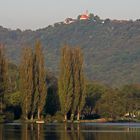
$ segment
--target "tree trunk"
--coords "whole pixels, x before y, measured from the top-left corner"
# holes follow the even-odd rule
[[[40,119],[40,108],[38,108],[38,113],[37,111],[38,119],[39,121]]]
[[[2,115],[3,111],[3,104],[2,97],[0,97],[0,112]]]
[[[71,122],[73,122],[74,118],[74,114],[72,112],[71,117]]]
[[[67,122],[67,114],[65,114],[64,117],[64,122]]]
[[[78,112],[77,115],[77,121],[81,120],[80,119],[80,112]]]
[[[33,113],[31,116],[31,121],[33,121]]]
[[[28,120],[28,115],[27,102],[27,98],[26,96],[25,105],[25,119]]]
[[[25,120],[28,120],[28,117],[26,115]]]
[[[25,118],[27,121],[28,119],[28,114],[26,109]]]

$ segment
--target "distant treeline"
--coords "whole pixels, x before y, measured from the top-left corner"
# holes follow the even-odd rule
[[[140,84],[130,85],[126,85],[122,87],[115,89],[103,84],[95,82],[89,81],[86,77],[84,71],[84,59],[82,51],[79,47],[71,47],[66,45],[61,48],[61,54],[59,67],[60,71],[58,77],[55,77],[53,73],[49,71],[45,65],[44,55],[41,44],[38,40],[34,46],[34,50],[29,47],[25,47],[22,52],[19,67],[9,62],[5,56],[4,47],[1,43],[0,48],[0,121],[10,121],[16,119],[30,120],[32,121],[36,120],[57,121],[64,121],[71,120],[71,121],[83,119],[97,119],[102,117],[116,119],[140,119]]]

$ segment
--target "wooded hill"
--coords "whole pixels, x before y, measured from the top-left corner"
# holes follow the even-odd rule
[[[26,46],[32,47],[34,42],[37,40],[40,40],[44,48],[44,52],[46,61],[46,66],[53,72],[57,75],[59,68],[60,48],[64,45],[62,44],[67,44],[71,46],[80,46],[84,52],[85,62],[85,69],[87,76],[89,80],[99,81],[108,84],[112,86],[119,86],[127,84],[138,83],[140,82],[140,20],[132,21],[124,21],[105,19],[107,20],[102,20],[96,16],[89,20],[83,21],[77,20],[76,22],[67,25],[63,23],[55,23],[52,27],[51,25],[45,28],[34,31],[28,30],[22,31],[18,29],[16,30],[12,30],[0,27],[0,42],[6,45],[6,51],[10,61],[14,63],[18,63],[20,59],[21,53],[22,48]]]

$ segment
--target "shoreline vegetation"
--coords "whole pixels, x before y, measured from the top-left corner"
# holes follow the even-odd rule
[[[49,123],[51,122],[56,123],[60,122],[71,123],[76,123],[91,122],[95,123],[118,122],[140,122],[140,84],[124,85],[119,88],[113,88],[107,85],[96,82],[90,81],[86,78],[84,70],[84,57],[81,48],[76,46],[72,47],[65,44],[61,49],[61,54],[59,66],[59,75],[56,76],[45,67],[45,62],[44,55],[42,49],[41,42],[37,41],[35,44],[33,50],[29,47],[25,47],[22,52],[20,64],[17,66],[9,62],[5,56],[4,47],[1,43],[0,46],[0,123],[5,122],[12,122],[43,123]]]

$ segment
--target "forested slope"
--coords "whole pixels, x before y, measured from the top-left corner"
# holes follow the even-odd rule
[[[60,48],[65,44],[73,46],[79,46],[83,49],[85,60],[85,69],[87,76],[87,78],[91,80],[103,82],[107,84],[111,84],[113,86],[118,86],[130,83],[140,83],[140,20],[134,21],[126,21],[108,20],[110,19],[102,20],[97,18],[94,20],[80,21],[78,20],[74,23],[67,25],[63,23],[56,23],[52,26],[49,26],[45,28],[36,30],[37,31],[28,30],[22,31],[18,29],[16,30],[12,30],[0,27],[0,42],[5,44],[8,57],[11,61],[18,64],[20,57],[22,48],[26,46],[32,47],[35,41],[39,39],[44,47],[44,52],[46,59],[46,66],[53,72],[57,74],[59,70],[59,66]]]

